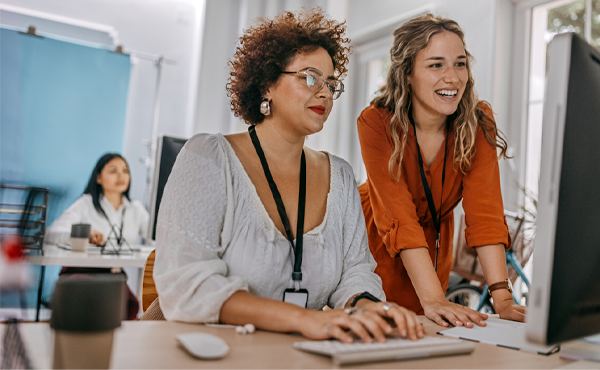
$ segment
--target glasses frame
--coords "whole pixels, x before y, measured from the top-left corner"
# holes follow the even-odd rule
[[[315,73],[319,77],[321,82],[319,84],[319,78],[316,82],[312,87],[308,85],[308,79],[307,82],[307,86],[312,92],[316,93],[322,89],[324,85],[326,85],[333,88],[333,92],[328,89],[332,96],[333,101],[334,100],[338,99],[345,90],[342,82],[336,79],[326,79],[321,71],[312,67],[308,67],[298,71],[282,71],[281,74],[298,75],[303,75],[309,77],[308,71]]]

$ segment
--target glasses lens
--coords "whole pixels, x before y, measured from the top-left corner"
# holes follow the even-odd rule
[[[317,70],[312,69],[308,69],[303,71],[306,76],[306,81],[307,85],[311,91],[315,92],[320,91],[323,87],[323,85],[326,85],[329,92],[331,93],[334,100],[338,98],[344,90],[343,83],[337,80],[325,80],[321,73]]]
[[[344,87],[343,83],[337,80],[331,80],[327,82],[330,87],[330,91],[332,92],[332,96],[333,100],[334,100],[340,97],[341,93],[344,92]]]
[[[318,76],[317,76],[309,71],[307,71],[306,74],[306,81],[307,85],[311,91],[318,91]]]

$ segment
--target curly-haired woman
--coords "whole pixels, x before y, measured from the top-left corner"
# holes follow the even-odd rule
[[[465,47],[463,31],[455,21],[428,14],[412,19],[395,30],[391,56],[391,66],[386,83],[379,95],[358,119],[358,130],[368,181],[359,187],[368,231],[370,248],[377,263],[376,273],[381,276],[388,299],[426,316],[441,325],[485,325],[486,315],[447,301],[444,296],[453,260],[453,210],[462,198],[466,219],[466,238],[468,246],[477,249],[486,280],[491,287],[494,306],[501,318],[523,321],[525,309],[514,302],[509,287],[504,250],[510,247],[510,240],[504,216],[500,184],[497,148],[504,157],[507,146],[494,121],[490,106],[476,98],[470,67],[472,57]]]
[[[304,147],[305,137],[322,129],[336,99],[344,90],[340,79],[346,72],[348,49],[344,25],[330,19],[317,9],[295,13],[285,12],[272,19],[263,19],[243,34],[233,60],[227,88],[233,112],[250,125],[249,132],[224,136],[201,134],[192,138],[180,153],[165,189],[158,220],[156,258],[154,274],[160,305],[167,319],[191,322],[217,322],[240,325],[250,323],[261,329],[283,332],[298,332],[314,340],[334,337],[347,342],[353,341],[347,328],[366,342],[383,341],[392,328],[385,318],[393,319],[401,334],[414,339],[423,336],[424,330],[412,312],[393,304],[380,301],[384,296],[379,277],[374,273],[375,263],[368,248],[366,230],[358,193],[350,166],[338,157]],[[320,310],[327,305],[335,309]]]

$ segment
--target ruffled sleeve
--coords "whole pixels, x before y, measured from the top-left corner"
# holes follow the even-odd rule
[[[227,233],[231,231],[232,197],[232,182],[228,159],[223,146],[215,135],[200,134],[195,136],[188,141],[178,156],[164,191],[158,218],[156,241],[156,257],[154,277],[162,309],[166,319],[189,322],[218,322],[222,305],[235,291],[248,290],[247,284],[240,276],[228,276],[228,266],[221,258],[227,245],[225,241]]]

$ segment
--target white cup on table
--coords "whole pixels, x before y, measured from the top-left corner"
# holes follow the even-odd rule
[[[89,244],[89,239],[91,231],[91,224],[73,224],[71,230],[70,243],[71,241],[71,251],[76,252],[87,252],[88,242]]]

